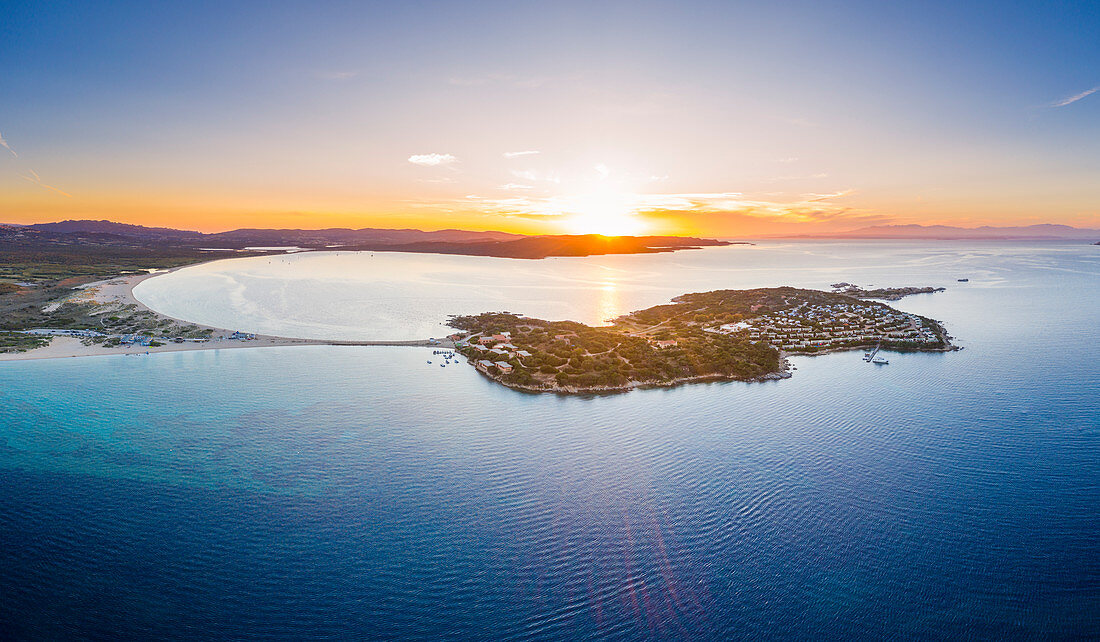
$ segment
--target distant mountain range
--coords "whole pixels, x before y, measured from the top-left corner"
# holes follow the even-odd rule
[[[313,230],[287,229],[242,229],[210,234],[193,231],[125,224],[108,221],[70,220],[61,222],[26,225],[0,225],[0,247],[49,247],[56,250],[62,247],[93,246],[211,249],[243,249],[253,247],[294,247],[309,249],[392,251],[474,255],[513,258],[543,258],[551,256],[575,256],[660,252],[732,244],[721,240],[669,236],[609,237],[597,235],[555,235],[529,236],[493,231],[390,229],[367,228],[359,229],[336,228]]]
[[[994,240],[1094,240],[1100,238],[1100,230],[1079,228],[1055,224],[1041,224],[1012,227],[998,227],[986,226],[971,228],[937,225],[928,226],[913,224],[907,225],[886,225],[866,227],[846,232],[806,235],[796,235],[801,238],[899,239],[924,239],[947,240],[981,239]]]
[[[290,229],[240,229],[212,234],[169,228],[134,225],[102,220],[66,220],[66,221],[19,226],[23,229],[62,234],[104,234],[122,237],[183,242],[201,242],[211,247],[232,248],[266,245],[297,245],[301,247],[313,247],[337,244],[376,243],[397,244],[428,241],[447,242],[474,242],[522,239],[523,235],[492,231],[484,232],[456,230],[444,230],[429,232],[414,229],[334,228],[312,230]]]

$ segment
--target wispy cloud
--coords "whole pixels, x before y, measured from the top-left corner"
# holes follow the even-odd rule
[[[1063,107],[1083,99],[1099,91],[1100,91],[1100,85],[1079,93],[1056,101],[1050,104],[1051,107]]]
[[[829,223],[879,221],[883,217],[833,201],[855,192],[853,189],[827,194],[807,194],[788,200],[751,198],[740,192],[708,192],[632,194],[620,194],[618,205],[624,209],[644,218],[665,219],[696,217],[720,219],[731,216],[759,220],[768,224]],[[472,209],[487,214],[538,220],[555,220],[584,211],[589,202],[583,195],[560,194],[544,196],[517,193],[501,198],[471,194],[459,199],[434,204],[438,206],[464,210]]]
[[[51,185],[44,183],[38,173],[34,170],[30,168],[26,168],[28,174],[17,174],[23,179],[41,187],[58,193],[71,198],[71,194]],[[0,146],[7,150],[14,158],[18,159],[19,155],[4,138],[0,134]]]
[[[838,192],[826,194],[812,194],[806,195],[806,202],[816,202],[832,200],[852,194],[855,190],[848,189],[850,190],[843,190]]]
[[[551,173],[547,174],[540,173],[532,170],[511,170],[510,173],[514,177],[528,181],[544,182],[558,184],[562,182],[561,177],[556,174]]]
[[[717,221],[738,219],[742,221],[756,220],[768,225],[809,224],[869,224],[890,220],[883,216],[830,201],[854,193],[854,189],[832,194],[808,194],[797,200],[767,200],[747,198],[735,193],[697,194],[679,194],[665,195],[651,201],[653,205],[662,205],[640,211],[646,216],[671,219],[698,218]]]
[[[36,172],[32,169],[27,168],[30,175],[20,175],[20,177],[43,188],[57,192],[67,197],[71,197],[72,195],[60,189],[44,183]]]
[[[518,190],[527,190],[534,189],[534,187],[530,185],[515,183],[505,183],[507,184],[500,185],[499,189],[511,191]]]
[[[13,157],[18,158],[18,154],[3,137],[0,133],[0,146],[6,149],[11,153]]]
[[[415,154],[406,159],[413,164],[423,166],[434,166],[449,165],[456,162],[457,158],[451,154],[428,153],[430,154]]]
[[[502,157],[509,158],[513,158],[532,155],[540,154],[540,151],[534,150],[526,150],[522,151],[518,151],[504,152]]]

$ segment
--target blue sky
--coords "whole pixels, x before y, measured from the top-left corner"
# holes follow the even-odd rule
[[[733,3],[669,2],[97,3],[3,3],[0,30],[0,136],[16,152],[0,160],[0,219],[21,222],[85,216],[209,229],[261,224],[315,226],[401,224],[555,231],[576,221],[643,219],[648,228],[734,233],[810,226],[831,229],[881,222],[1100,224],[1100,91],[1100,22],[1097,3]],[[433,165],[408,161],[433,154],[452,159]]]

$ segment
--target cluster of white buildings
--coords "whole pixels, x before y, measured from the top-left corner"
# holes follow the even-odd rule
[[[504,374],[510,374],[513,370],[513,366],[505,361],[493,361],[485,359],[476,361],[476,366],[479,370],[488,373],[489,369],[494,366]]]
[[[104,333],[92,330],[61,329],[41,328],[36,329],[17,331],[23,334],[28,334],[40,336],[61,336],[84,337],[101,337],[110,336]]]
[[[765,341],[774,346],[788,349],[813,348],[825,348],[854,343],[868,343],[884,341],[902,341],[929,344],[939,343],[940,339],[918,316],[859,303],[803,304],[795,308],[719,327],[718,332],[728,333],[745,332],[750,340]]]
[[[504,359],[531,357],[532,353],[526,350],[519,349],[511,343],[511,332],[503,332],[498,334],[480,336],[473,340],[459,339],[452,335],[455,340],[456,348],[470,348],[484,357],[475,361],[475,366],[480,370],[487,372],[494,367],[504,374],[509,374],[514,370],[514,366]]]
[[[22,333],[41,336],[63,336],[83,338],[117,338],[120,345],[131,346],[136,345],[146,347],[150,346],[152,342],[166,343],[173,342],[177,343],[190,342],[208,342],[209,338],[198,338],[188,339],[177,337],[155,336],[137,333],[114,335],[93,330],[37,328],[37,329],[18,331]],[[234,333],[239,336],[230,338],[238,338],[243,340],[248,337],[254,339],[256,335],[247,335],[240,333]]]
[[[466,340],[458,340],[455,344],[457,348],[469,347],[488,357],[501,359],[505,358],[530,357],[532,353],[526,350],[519,349],[511,343],[511,336],[509,331],[503,333],[478,337],[476,341],[472,343]]]

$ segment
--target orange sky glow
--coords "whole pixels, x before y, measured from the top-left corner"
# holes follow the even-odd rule
[[[1096,39],[1086,29],[1069,39],[1063,25],[1048,34],[1036,16],[1022,17],[1005,32],[950,28],[967,24],[952,6],[917,20],[883,4],[837,15],[811,3],[792,11],[704,3],[687,12],[678,4],[511,6],[471,15],[471,8],[354,3],[325,11],[273,12],[260,24],[244,9],[203,21],[181,8],[130,9],[124,16],[90,8],[33,17],[37,27],[11,34],[0,56],[8,73],[0,78],[0,224],[87,218],[206,231],[240,228],[392,227],[488,229],[525,233],[685,234],[731,238],[838,232],[878,224],[1020,225],[1050,223],[1100,228],[1100,81],[1088,60]],[[695,35],[687,48],[670,33]],[[1030,37],[1026,55],[1014,43]]]

